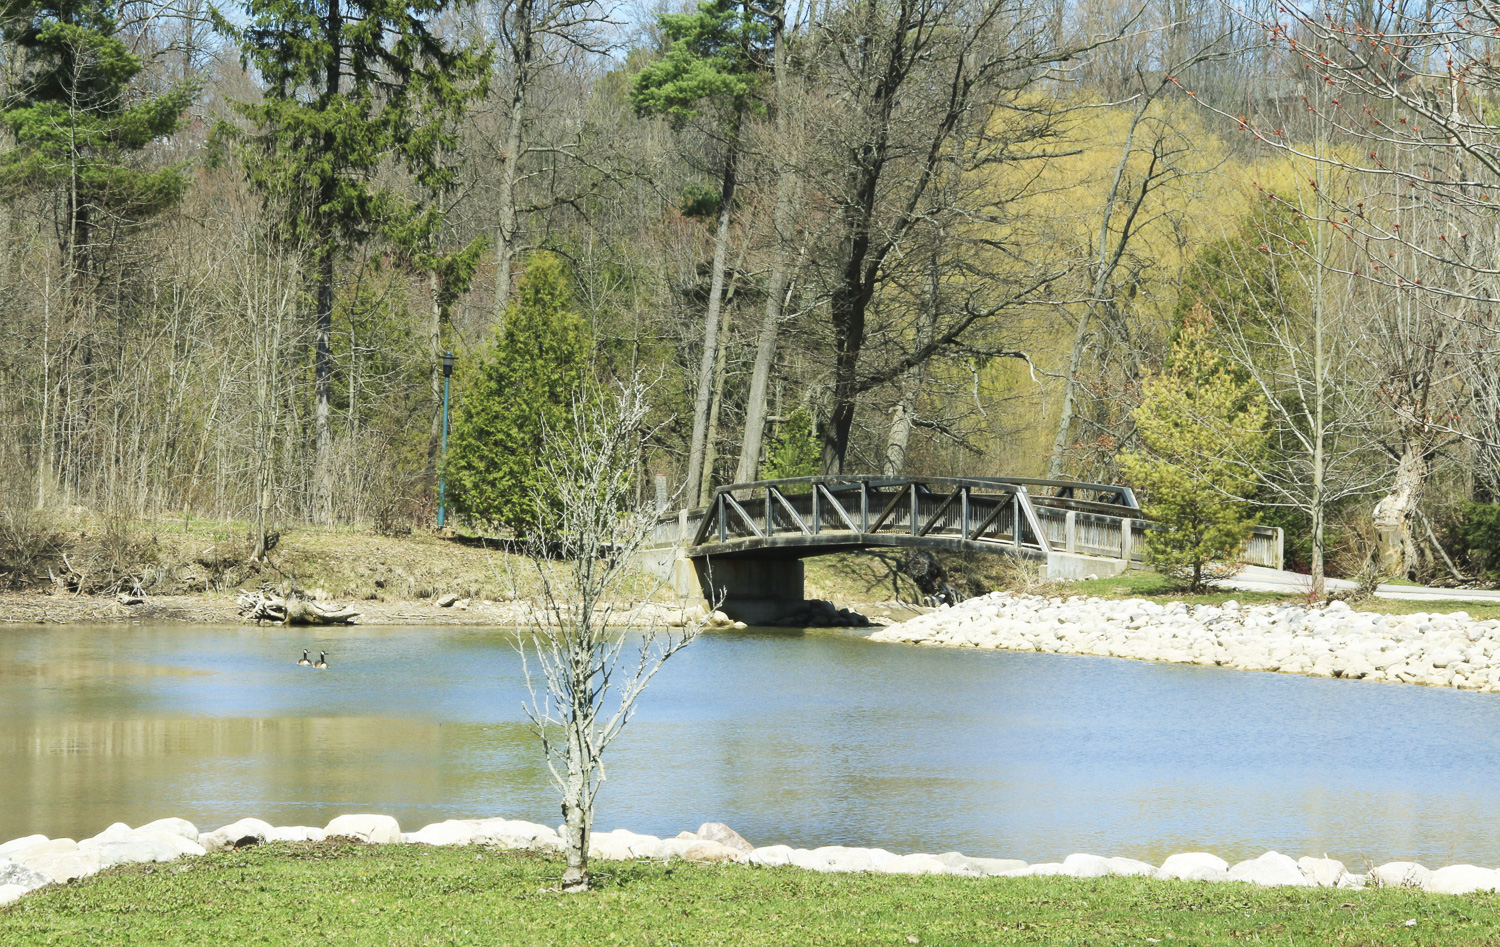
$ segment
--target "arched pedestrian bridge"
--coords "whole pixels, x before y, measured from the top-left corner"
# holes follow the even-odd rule
[[[709,506],[662,517],[650,542],[658,567],[673,569],[677,590],[686,596],[696,588],[709,599],[722,597],[729,613],[749,614],[748,621],[785,608],[787,602],[802,599],[802,559],[823,554],[878,547],[906,547],[1009,555],[1038,561],[1045,576],[1056,578],[1114,575],[1141,566],[1145,532],[1151,529],[1129,487],[1069,481],[1016,478],[912,478],[868,476],[807,477],[727,485],[716,490]],[[1257,526],[1246,558],[1252,563],[1280,569],[1282,556],[1281,530]]]

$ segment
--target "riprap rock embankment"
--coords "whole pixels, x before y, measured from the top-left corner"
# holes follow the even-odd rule
[[[1220,666],[1234,669],[1361,679],[1500,692],[1500,620],[1474,620],[1467,613],[1387,615],[1355,611],[1340,601],[1319,608],[1290,605],[1244,606],[1232,601],[1217,605],[1030,595],[996,591],[873,633],[870,641],[1087,655]]]
[[[674,860],[707,864],[732,862],[769,868],[792,867],[821,872],[962,876],[976,878],[1139,876],[1164,880],[1249,883],[1267,886],[1362,888],[1372,885],[1413,887],[1436,893],[1459,894],[1500,891],[1500,870],[1464,864],[1432,870],[1410,862],[1390,863],[1354,874],[1336,859],[1308,857],[1297,859],[1272,851],[1233,865],[1211,853],[1191,852],[1168,856],[1159,867],[1135,859],[1076,853],[1059,862],[1029,864],[1023,860],[971,857],[957,852],[898,854],[879,848],[827,846],[809,850],[782,845],[756,847],[723,823],[705,823],[697,831],[664,838],[621,830],[592,834],[589,857],[611,861],[639,859]],[[539,824],[501,818],[444,821],[408,834],[388,815],[359,814],[338,816],[324,828],[303,826],[279,827],[248,817],[203,834],[183,818],[162,819],[134,829],[119,822],[94,837],[78,841],[33,835],[0,843],[0,906],[32,891],[86,877],[114,865],[174,861],[180,858],[227,852],[274,841],[306,842],[335,838],[374,844],[473,845],[499,849],[558,853],[565,847],[558,831]]]

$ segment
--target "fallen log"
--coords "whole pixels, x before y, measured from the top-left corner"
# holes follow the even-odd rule
[[[295,591],[284,597],[268,586],[263,586],[252,593],[240,590],[237,600],[239,616],[244,620],[260,623],[266,621],[286,625],[325,625],[352,624],[359,614],[351,608],[328,605],[304,598]]]

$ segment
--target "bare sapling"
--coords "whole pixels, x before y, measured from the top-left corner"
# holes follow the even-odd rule
[[[572,411],[572,428],[550,436],[540,462],[538,501],[543,525],[532,530],[523,547],[539,581],[521,647],[530,696],[526,711],[540,740],[551,776],[561,791],[567,865],[561,882],[564,892],[581,892],[589,889],[588,858],[595,799],[605,778],[604,753],[626,725],[648,684],[669,658],[696,638],[704,622],[688,620],[679,630],[663,627],[651,599],[663,581],[650,582],[637,568],[637,555],[649,540],[657,521],[655,503],[637,502],[638,445],[650,435],[646,428],[648,386],[636,380],[608,393],[594,392],[579,398]]]

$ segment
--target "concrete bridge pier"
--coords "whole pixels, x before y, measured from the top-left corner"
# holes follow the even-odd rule
[[[706,609],[713,603],[731,619],[749,624],[764,624],[797,612],[804,603],[804,562],[800,559],[760,558],[680,557],[673,562],[672,582],[677,595],[686,602],[701,601]]]

